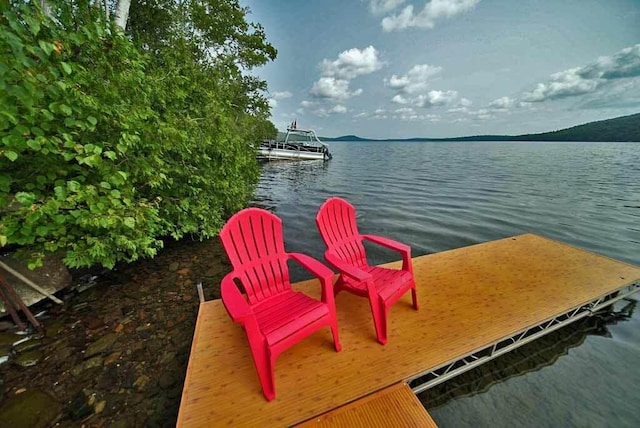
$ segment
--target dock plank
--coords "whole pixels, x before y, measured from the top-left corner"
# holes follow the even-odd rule
[[[355,428],[359,427],[366,428],[404,428],[411,427],[436,428],[437,426],[408,385],[404,383],[400,383],[376,392],[349,404],[343,406],[298,425],[295,427],[302,428],[333,428],[348,427]]]
[[[640,280],[640,268],[534,235],[528,234],[415,258],[413,262],[420,304],[420,311],[412,310],[410,293],[391,308],[389,315],[389,343],[384,347],[376,342],[373,323],[367,300],[342,292],[336,298],[340,336],[343,350],[337,354],[333,349],[330,330],[325,328],[286,351],[278,358],[275,370],[277,398],[269,403],[263,398],[244,332],[241,327],[230,320],[221,301],[208,301],[200,306],[178,420],[178,426],[290,426],[326,412],[461,356]],[[317,296],[320,288],[316,280],[294,284],[296,288]],[[388,264],[399,268],[400,262]]]

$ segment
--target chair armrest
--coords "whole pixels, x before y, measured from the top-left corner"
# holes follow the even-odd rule
[[[325,251],[325,258],[328,262],[342,273],[358,281],[365,282],[373,278],[369,273],[365,272],[354,266],[344,262],[333,253],[329,251]]]
[[[294,260],[319,279],[322,291],[321,296],[321,300],[325,303],[329,305],[331,311],[335,314],[335,307],[333,287],[333,282],[334,272],[317,260],[311,257],[301,253],[287,253],[288,257]]]
[[[410,246],[393,240],[391,239],[375,235],[361,235],[362,239],[364,239],[400,253],[406,253],[410,254],[411,249]]]
[[[251,308],[240,292],[234,280],[236,276],[234,272],[231,272],[224,277],[221,282],[221,295],[224,306],[233,321],[239,323],[244,323],[244,319],[255,316]]]
[[[401,254],[403,261],[403,265],[402,269],[409,272],[413,273],[411,254],[411,246],[395,241],[391,239],[375,235],[361,235],[362,239],[364,239],[395,251]]]
[[[318,278],[325,280],[331,281],[334,275],[334,272],[317,260],[307,255],[300,253],[287,253],[288,257],[292,259],[298,263],[302,266],[308,271],[314,275]]]

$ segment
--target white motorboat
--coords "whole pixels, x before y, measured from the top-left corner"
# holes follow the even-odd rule
[[[328,160],[332,157],[327,146],[321,142],[313,130],[308,130],[298,129],[295,120],[287,129],[284,141],[264,140],[258,149],[258,160]]]

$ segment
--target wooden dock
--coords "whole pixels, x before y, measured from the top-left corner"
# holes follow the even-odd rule
[[[344,427],[355,428],[403,428],[412,427],[429,428],[437,426],[426,411],[410,387],[404,383],[400,383],[376,392],[349,404],[340,407],[327,413],[313,418],[296,426],[300,428],[340,428]]]
[[[206,302],[200,305],[178,419],[178,426],[289,426],[313,420],[371,394],[424,375],[438,381],[456,372],[449,368],[473,355],[471,366],[512,348],[499,344],[532,340],[536,337],[640,289],[640,268],[541,237],[529,234],[415,258],[413,263],[421,310],[413,311],[409,294],[393,306],[389,314],[389,343],[384,347],[376,342],[373,323],[367,300],[342,292],[336,298],[342,352],[334,352],[329,328],[322,330],[286,351],[278,358],[275,370],[277,396],[273,402],[264,400],[242,326],[232,323],[220,300]],[[294,284],[296,288],[317,296],[320,288],[315,279]],[[366,406],[368,401],[365,397],[350,408]]]

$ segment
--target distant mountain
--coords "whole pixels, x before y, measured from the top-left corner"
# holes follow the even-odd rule
[[[328,141],[567,141],[590,142],[640,142],[640,113],[632,115],[588,123],[561,130],[536,134],[528,134],[512,136],[508,135],[484,135],[449,138],[425,138],[391,139],[376,140],[364,138],[353,135],[348,135],[335,138],[321,138]]]
[[[588,123],[557,131],[549,132],[538,134],[532,134],[517,136],[516,139],[524,141],[574,141],[597,142],[640,142],[640,113],[637,114]]]
[[[337,141],[370,141],[366,139],[359,137],[355,135],[347,135],[343,136],[334,138],[323,138],[324,140]]]

